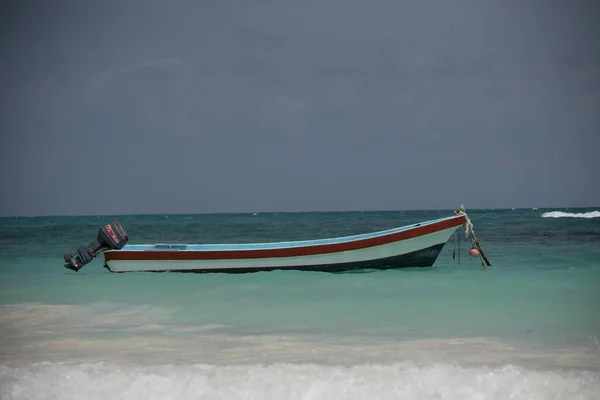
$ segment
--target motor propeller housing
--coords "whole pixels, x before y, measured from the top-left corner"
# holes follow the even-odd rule
[[[82,246],[72,255],[67,253],[64,257],[65,263],[65,268],[77,271],[90,262],[98,255],[107,250],[120,250],[128,243],[128,235],[118,220],[111,223],[106,225],[99,230],[97,238],[87,246]]]

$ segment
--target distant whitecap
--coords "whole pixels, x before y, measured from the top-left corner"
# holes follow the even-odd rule
[[[542,213],[542,217],[547,218],[596,218],[600,217],[600,211],[594,211],[582,213],[573,213],[557,211],[552,211],[548,212]]]

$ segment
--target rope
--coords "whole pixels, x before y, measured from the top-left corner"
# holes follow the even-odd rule
[[[457,209],[453,211],[457,215],[463,215],[465,218],[465,237],[467,238],[471,237],[472,247],[477,249],[479,251],[480,259],[483,266],[484,263],[491,267],[491,263],[484,253],[478,238],[475,234],[472,221],[470,219],[463,206],[462,206]]]

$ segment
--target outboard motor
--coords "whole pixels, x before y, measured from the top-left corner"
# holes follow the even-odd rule
[[[128,236],[124,229],[118,221],[114,221],[100,229],[96,240],[95,240],[87,246],[83,246],[78,249],[74,255],[67,254],[63,257],[66,263],[64,266],[69,269],[76,271],[76,272],[98,255],[107,250],[119,250],[123,248],[128,241]]]

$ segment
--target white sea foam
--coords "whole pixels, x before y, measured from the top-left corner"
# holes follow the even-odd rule
[[[301,399],[490,399],[596,399],[600,389],[600,375],[591,372],[573,371],[535,371],[512,366],[496,368],[465,368],[452,365],[432,365],[421,367],[412,364],[360,365],[351,367],[308,364],[281,364],[234,366],[194,365],[169,365],[149,367],[137,367],[109,364],[89,364],[71,365],[46,363],[20,367],[0,366],[0,397],[7,400],[12,399],[162,399],[262,399],[266,400]]]
[[[558,211],[552,211],[548,212],[544,212],[541,217],[548,218],[596,218],[600,217],[600,211],[594,211],[582,213],[573,213]]]

